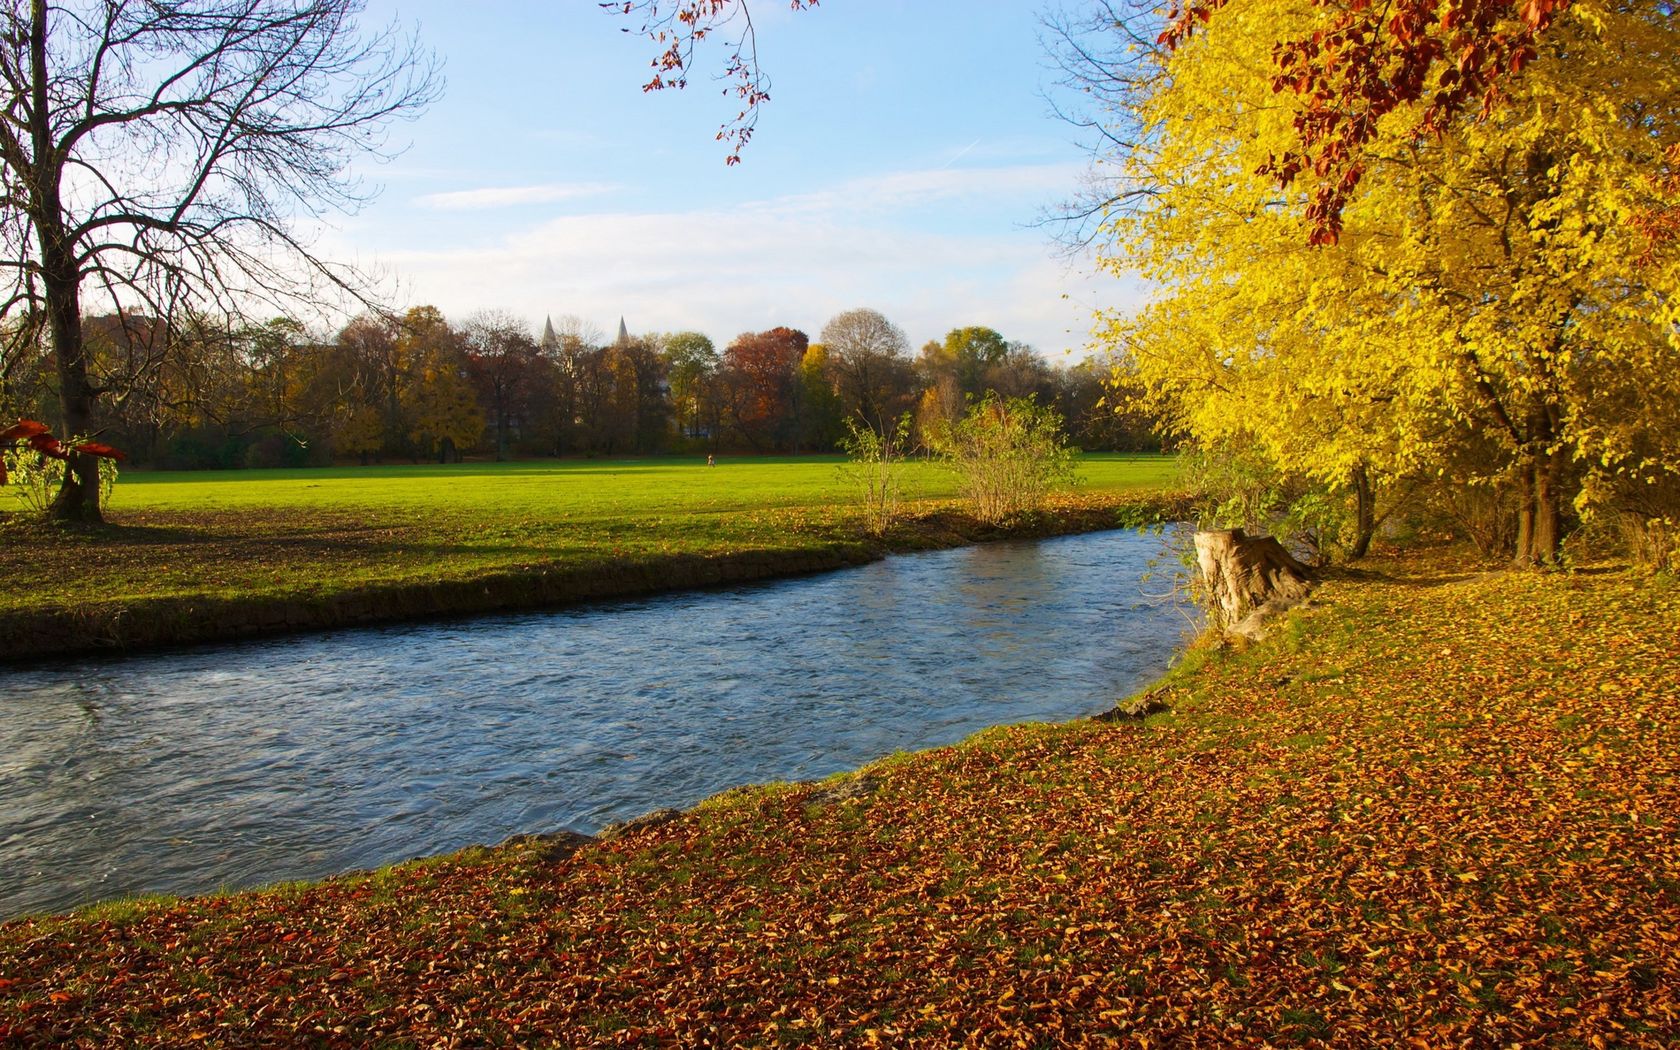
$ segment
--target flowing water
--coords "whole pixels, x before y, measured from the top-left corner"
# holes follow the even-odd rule
[[[325,875],[561,827],[585,833],[662,806],[684,807],[735,784],[824,777],[893,752],[950,743],[990,724],[1074,718],[1099,712],[1165,669],[1190,620],[1142,579],[1164,548],[1158,535],[1112,532],[902,556],[833,574],[545,612],[355,630],[0,673],[0,918],[141,892],[187,893]]]

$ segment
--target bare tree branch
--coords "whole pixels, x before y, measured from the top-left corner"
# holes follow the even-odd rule
[[[435,58],[395,25],[365,33],[358,24],[363,0],[6,0],[0,10],[0,262],[11,273],[6,320],[20,307],[40,318],[15,329],[44,328],[56,363],[65,434],[86,432],[100,397],[119,401],[162,368],[178,316],[244,317],[252,307],[314,301],[323,290],[369,301],[368,281],[315,255],[297,222],[356,209],[369,195],[349,171],[352,158],[392,155],[386,137],[395,121],[413,117],[437,96],[442,83]],[[103,375],[95,375],[80,330],[83,292],[96,292],[121,318],[148,315],[164,342],[138,353],[128,345]],[[63,517],[99,518],[96,484],[87,484],[82,464],[73,464],[54,512]]]

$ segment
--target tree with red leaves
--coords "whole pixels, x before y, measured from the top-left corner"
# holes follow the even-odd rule
[[[737,433],[756,451],[767,451],[784,442],[791,447],[797,440],[797,425],[794,421],[797,370],[810,343],[805,332],[783,326],[760,332],[742,333],[724,350],[720,380],[725,397],[725,409]]]

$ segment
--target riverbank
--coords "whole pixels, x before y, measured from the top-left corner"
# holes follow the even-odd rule
[[[740,784],[824,778],[896,752],[950,745],[994,724],[1084,718],[1164,672],[1184,643],[1189,611],[1146,583],[1160,577],[1166,537],[1137,529],[1106,532],[919,552],[833,573],[550,611],[416,624],[14,669],[5,675],[6,718],[0,721],[0,812],[7,877],[0,880],[0,920],[138,894],[188,895],[326,877],[444,853],[542,828],[590,832],[667,807],[685,808]]]
[[[1188,502],[1170,488],[1177,467],[1164,456],[1085,456],[1081,490],[1055,499],[1046,513],[1002,531],[975,522],[951,496],[952,476],[929,463],[906,464],[906,518],[883,538],[869,534],[838,459],[746,460],[708,469],[702,461],[580,461],[178,475],[139,475],[120,488],[109,526],[91,530],[38,525],[17,514],[0,514],[0,638],[0,663],[231,640],[282,633],[535,608],[824,571],[904,551],[1151,523],[1181,516]]]
[[[321,1045],[919,1045],[1124,1042],[1136,1045],[1673,1045],[1680,1022],[1680,589],[1607,567],[1553,575],[1472,572],[1455,555],[1382,556],[1330,581],[1265,642],[1243,650],[1196,651],[1153,694],[1170,709],[1143,720],[1019,726],[987,731],[957,746],[897,757],[824,784],[747,788],[595,841],[527,839],[373,873],[236,895],[114,905],[0,926],[0,1041],[120,1046],[308,1042]]]

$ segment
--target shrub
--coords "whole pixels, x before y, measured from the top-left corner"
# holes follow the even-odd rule
[[[66,461],[45,456],[26,446],[7,447],[0,455],[4,457],[6,490],[37,514],[44,514],[60,488],[67,465]],[[108,504],[118,472],[118,465],[114,459],[102,457],[97,460],[99,472],[101,505]]]
[[[1618,526],[1628,553],[1635,565],[1653,571],[1680,571],[1680,469],[1650,470],[1641,476],[1618,478],[1610,490],[1607,500],[1611,515]]]
[[[1235,447],[1212,449],[1192,447],[1181,454],[1182,478],[1198,494],[1197,523],[1199,529],[1241,528],[1250,535],[1275,535],[1294,555],[1321,566],[1351,545],[1354,523],[1344,494],[1304,476],[1282,470],[1255,449]]]
[[[977,519],[995,525],[1018,515],[1040,509],[1052,488],[1071,486],[1075,480],[1073,467],[1074,451],[1067,445],[1061,416],[1051,408],[1039,405],[1033,397],[1004,399],[992,392],[973,406],[963,418],[931,438],[934,448],[958,474],[962,489]]]
[[[904,459],[911,427],[910,414],[905,413],[891,430],[883,434],[852,419],[845,420],[849,434],[838,443],[850,459],[841,469],[842,473],[858,487],[867,524],[874,534],[883,535],[897,519],[899,513],[901,486],[899,467]]]

